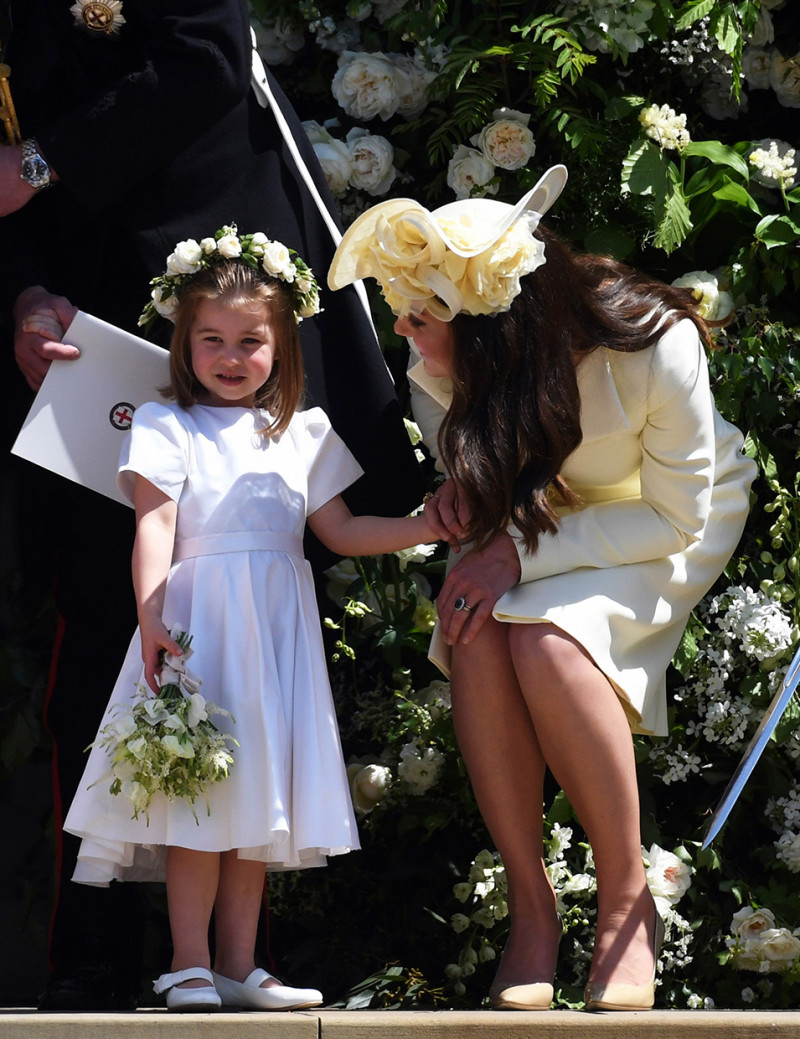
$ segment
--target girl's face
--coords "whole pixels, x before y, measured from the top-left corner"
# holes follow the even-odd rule
[[[419,313],[411,313],[398,317],[393,328],[397,334],[413,339],[416,347],[420,354],[427,374],[436,377],[450,376],[452,372],[454,341],[451,323],[439,320],[424,310]]]
[[[199,403],[217,406],[253,406],[255,394],[269,378],[276,356],[276,342],[268,307],[262,302],[229,304],[205,299],[197,308],[190,332],[191,361],[194,374],[206,392],[199,399]]]

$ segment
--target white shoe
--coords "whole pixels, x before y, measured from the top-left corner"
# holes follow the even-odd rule
[[[217,1010],[223,1003],[214,985],[211,971],[201,967],[196,967],[161,975],[153,984],[154,991],[159,994],[166,992],[166,1003],[169,1010],[185,1012],[200,1012]],[[181,989],[175,986],[194,979],[205,980],[211,983],[207,986]]]
[[[261,968],[257,968],[241,983],[213,972],[213,981],[224,1006],[271,1011],[281,1011],[306,1008],[320,1005],[323,1001],[321,992],[315,989],[302,989],[281,985],[262,988],[262,983],[273,976]]]

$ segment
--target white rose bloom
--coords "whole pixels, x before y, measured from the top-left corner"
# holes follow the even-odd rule
[[[165,300],[164,295],[164,288],[157,286],[151,291],[151,298],[157,313],[173,322],[178,303],[176,296],[172,292]]]
[[[691,886],[691,867],[675,855],[654,844],[644,855],[650,864],[645,872],[649,889],[654,896],[666,899],[671,905],[675,905]]]
[[[759,11],[758,16],[757,24],[748,42],[755,46],[760,47],[773,43],[775,34],[772,17],[768,10],[762,5]]]
[[[329,142],[314,143],[313,147],[321,166],[330,190],[335,197],[341,197],[347,190],[352,172],[352,165],[349,147],[343,142],[332,138]]]
[[[281,242],[271,241],[264,246],[262,265],[264,271],[275,276],[281,276],[288,280],[292,280],[288,275],[294,267],[287,247]]]
[[[199,269],[203,251],[199,243],[192,239],[177,243],[167,260],[167,272],[171,275],[193,274]]]
[[[790,58],[784,58],[776,48],[773,54],[773,59],[770,71],[770,84],[780,104],[785,107],[794,108],[800,108],[800,53]]]
[[[761,943],[764,960],[769,963],[769,970],[778,971],[791,965],[800,955],[800,939],[784,928],[774,928],[763,932],[761,936]]]
[[[747,905],[733,914],[731,925],[732,932],[744,941],[760,938],[762,932],[775,928],[775,920],[774,915],[767,907],[756,910]]]
[[[241,243],[239,239],[236,235],[231,233],[220,238],[217,243],[217,247],[220,255],[227,259],[234,259],[240,257],[242,252]]]
[[[394,66],[397,96],[397,113],[405,118],[414,118],[424,110],[427,104],[427,88],[436,77],[436,73],[426,68],[409,55],[399,54],[391,54],[390,57]]]
[[[349,116],[361,121],[367,121],[378,116],[384,121],[396,113],[399,101],[397,77],[393,62],[380,52],[371,53],[346,51],[340,57],[339,66],[332,83],[332,92],[337,102]]]
[[[302,123],[303,128],[312,144],[321,143],[328,143],[332,138],[329,132],[320,124],[315,120],[304,120]]]
[[[420,795],[424,793],[436,783],[444,766],[444,755],[433,746],[423,747],[416,739],[403,746],[401,750],[398,771],[399,777],[410,786],[413,794]]]
[[[455,193],[458,200],[498,193],[497,185],[489,183],[494,175],[494,167],[481,152],[461,144],[456,150],[448,165],[447,184]]]
[[[720,322],[728,319],[735,312],[735,304],[732,295],[720,287],[719,280],[715,274],[705,271],[693,271],[674,280],[671,285],[678,287],[685,287],[690,289],[694,298],[698,303],[701,316],[708,321]]]
[[[216,250],[216,241],[212,236],[201,239],[200,246],[205,255],[212,255]]]
[[[389,189],[395,178],[397,172],[393,165],[394,149],[390,142],[383,136],[369,134],[365,129],[356,127],[349,131],[346,138],[350,153],[351,164],[350,185],[373,196],[385,194]]]
[[[483,128],[471,141],[493,165],[509,170],[515,170],[526,166],[535,153],[536,147],[534,137],[528,126],[530,116],[510,110],[501,109],[493,113],[494,121]]]
[[[773,59],[772,49],[768,50],[751,45],[744,48],[742,56],[742,70],[749,89],[768,89],[770,85],[770,71]]]
[[[391,770],[384,766],[376,764],[364,765],[360,763],[355,763],[347,766],[347,776],[350,783],[351,794],[355,810],[362,815],[368,814],[388,794],[392,781],[392,775]]]
[[[303,29],[283,18],[279,17],[269,23],[264,23],[258,20],[252,20],[251,24],[256,34],[256,48],[264,63],[271,66],[288,65],[292,64],[297,53],[304,47],[305,39]]]

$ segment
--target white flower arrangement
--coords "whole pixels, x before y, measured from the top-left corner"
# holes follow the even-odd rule
[[[298,323],[320,312],[319,288],[311,269],[295,252],[279,242],[270,240],[263,232],[241,235],[234,223],[216,231],[213,237],[207,237],[198,242],[191,238],[178,243],[168,258],[165,272],[151,280],[151,296],[137,323],[148,329],[159,315],[173,321],[181,288],[202,270],[226,260],[238,260],[252,268],[278,278],[289,286],[292,294],[295,319]]]
[[[184,650],[181,656],[163,653],[158,696],[143,684],[137,684],[137,692],[131,704],[119,704],[111,708],[112,719],[103,727],[92,745],[104,748],[111,759],[111,795],[123,795],[131,801],[134,820],[144,813],[149,826],[148,809],[154,797],[160,793],[169,801],[180,799],[189,803],[199,825],[193,805],[203,795],[210,814],[207,792],[210,785],[227,778],[233,759],[228,743],[239,745],[232,735],[220,733],[210,719],[211,714],[231,717],[229,712],[206,700],[199,691],[201,679],[186,668],[186,662],[192,654],[191,637],[176,628],[170,634]]]
[[[739,969],[765,973],[788,973],[800,962],[800,936],[784,927],[777,927],[774,915],[770,909],[747,906],[733,914],[731,925],[732,934],[725,943],[731,954],[733,966]]]

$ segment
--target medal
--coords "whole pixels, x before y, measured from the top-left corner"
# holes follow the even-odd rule
[[[122,0],[77,0],[70,9],[79,27],[93,33],[101,33],[105,35],[116,35],[125,23],[125,19],[122,14]]]

